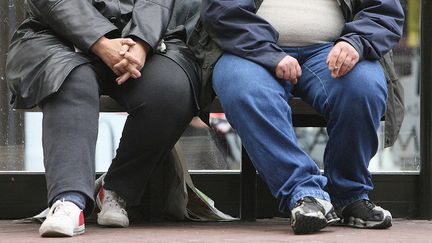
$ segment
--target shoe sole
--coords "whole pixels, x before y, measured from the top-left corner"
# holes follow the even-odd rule
[[[75,229],[74,229],[72,233],[64,230],[65,229],[53,227],[52,226],[46,229],[41,228],[39,231],[41,236],[44,237],[70,237],[78,235],[85,233],[85,226],[83,225]]]
[[[386,229],[392,226],[392,217],[390,216],[386,216],[383,220],[378,222],[376,221],[364,221],[361,219],[352,217],[348,218],[347,222],[344,222],[340,224],[346,226],[347,226],[355,228],[370,229]]]
[[[292,220],[291,223],[292,228],[295,234],[306,234],[310,233],[317,232],[326,227],[328,223],[327,220],[323,217],[309,216],[298,213],[295,216],[295,220]]]
[[[332,211],[327,214],[326,214],[327,226],[333,225],[337,224],[341,220],[338,216],[334,211],[333,209]]]
[[[97,222],[100,226],[116,228],[125,228],[129,226],[129,222],[127,221],[126,223],[124,220],[112,217],[108,219],[108,218],[103,219],[105,218],[99,216],[99,213],[98,215]]]
[[[327,220],[327,226],[333,225],[337,225],[340,221],[340,218],[334,218],[330,220]]]

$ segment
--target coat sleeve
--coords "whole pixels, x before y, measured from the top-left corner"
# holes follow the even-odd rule
[[[228,52],[255,62],[263,66],[273,73],[277,65],[286,55],[280,47],[276,44],[278,39],[278,32],[267,22],[255,14],[256,8],[254,0],[203,0],[201,16],[203,23],[209,34],[224,51]]]
[[[101,37],[111,32],[117,31],[119,36],[121,34],[115,25],[114,25],[100,13],[97,10],[89,1],[85,0],[27,0],[30,11],[35,17],[53,30],[59,35],[72,43],[76,47],[85,52],[89,52],[90,47]]]
[[[399,1],[400,0],[359,0],[358,5],[353,7],[359,11],[355,12],[354,19],[350,22],[346,23],[341,36],[339,40],[343,40],[349,42],[359,53],[361,59],[379,59],[396,45],[399,41],[402,35],[404,20],[404,13]]]
[[[154,49],[155,49],[165,33],[169,23],[173,9],[174,4],[174,0],[136,0],[133,9],[131,19],[125,27],[122,32],[122,36],[127,37],[135,37],[140,39],[144,41],[150,45]]]

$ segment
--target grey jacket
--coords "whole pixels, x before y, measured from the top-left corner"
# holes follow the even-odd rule
[[[35,106],[46,97],[58,90],[69,73],[76,67],[83,64],[98,61],[97,57],[90,52],[90,47],[102,36],[113,38],[125,37],[138,38],[149,44],[152,48],[152,54],[163,55],[173,60],[183,68],[189,77],[195,95],[198,88],[198,67],[191,52],[186,46],[187,32],[184,26],[189,26],[194,13],[198,12],[196,5],[188,4],[189,0],[86,0],[27,0],[28,8],[27,17],[14,34],[10,43],[6,66],[6,77],[9,88],[13,95],[14,108],[30,108]],[[167,48],[165,52],[158,51],[162,38]],[[78,48],[82,52],[76,52],[74,48]]]
[[[267,23],[254,14],[264,0],[255,0],[255,6],[253,0],[244,0],[229,5],[228,17],[221,9],[227,9],[229,2],[219,1],[204,1],[202,21],[197,26],[188,43],[194,53],[201,64],[202,72],[200,103],[204,118],[214,95],[211,83],[212,68],[223,52],[219,46],[224,46],[224,50],[248,58],[273,72],[277,63],[286,55],[275,43],[278,33]],[[361,58],[370,59],[380,59],[383,66],[388,83],[388,96],[385,128],[386,136],[385,146],[391,146],[396,139],[403,119],[403,91],[394,70],[391,49],[400,39],[404,17],[402,9],[397,0],[337,0],[340,6],[346,21],[345,27],[338,41],[343,40],[348,42],[356,48]],[[206,26],[206,20],[219,23]],[[245,16],[245,19],[232,19],[236,16]],[[243,35],[230,35],[230,33],[248,33]],[[375,33],[371,37],[370,33]]]

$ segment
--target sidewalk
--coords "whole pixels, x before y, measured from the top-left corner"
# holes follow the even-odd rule
[[[252,222],[208,223],[177,222],[161,223],[150,223],[134,225],[126,229],[101,228],[95,224],[87,224],[85,234],[71,238],[41,238],[38,234],[39,225],[35,223],[25,224],[16,224],[8,220],[0,220],[0,242],[249,242],[294,242],[298,243],[305,242],[309,243],[322,242],[392,242],[432,242],[432,221],[412,220],[396,219],[390,229],[384,230],[363,230],[337,226],[327,227],[321,232],[309,235],[294,235],[287,219],[264,219]]]

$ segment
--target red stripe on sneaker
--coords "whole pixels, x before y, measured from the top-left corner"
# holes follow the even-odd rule
[[[99,199],[101,203],[103,202],[104,198],[104,190],[102,186],[101,187],[98,194]]]
[[[84,216],[83,211],[80,212],[79,221],[79,226],[84,225]]]

